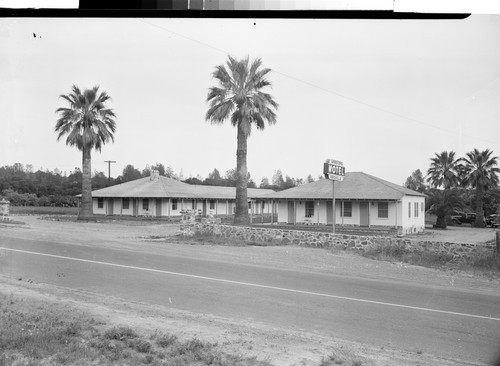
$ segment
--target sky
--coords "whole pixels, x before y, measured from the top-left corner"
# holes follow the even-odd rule
[[[162,163],[187,177],[199,175],[204,178],[216,167],[222,175],[236,166],[236,129],[228,123],[213,126],[205,120],[208,88],[217,84],[211,75],[216,66],[226,62],[227,56],[261,58],[264,66],[273,70],[268,76],[273,86],[267,90],[279,104],[277,123],[262,130],[253,130],[248,142],[248,169],[257,185],[264,176],[271,179],[276,169],[294,178],[319,177],[326,159],[342,160],[347,172],[361,171],[400,185],[418,168],[425,174],[435,153],[452,150],[460,157],[474,148],[493,150],[495,156],[500,156],[500,15],[473,15],[462,20],[242,19],[180,19],[0,18],[0,166],[17,163],[32,164],[35,169],[58,169],[69,173],[81,165],[81,152],[56,139],[54,128],[57,119],[56,108],[68,106],[59,96],[70,92],[73,84],[85,89],[98,85],[111,96],[110,106],[117,114],[115,140],[92,154],[92,169],[108,173],[107,159],[116,161],[111,167],[111,177],[117,177],[128,163],[141,170],[148,164]]]

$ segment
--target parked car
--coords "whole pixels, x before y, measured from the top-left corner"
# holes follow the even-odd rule
[[[465,223],[472,224],[474,223],[476,218],[476,214],[475,213],[471,213],[455,211],[451,216],[451,223],[454,225],[460,225]]]
[[[496,228],[500,226],[500,215],[498,214],[491,214],[485,218],[485,225],[494,228]]]

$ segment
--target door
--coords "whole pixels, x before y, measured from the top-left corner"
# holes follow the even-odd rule
[[[326,202],[327,218],[327,224],[332,224],[333,222],[333,205],[331,200],[330,200]]]
[[[292,201],[288,201],[288,223],[293,224],[295,223],[295,218],[294,202]]]
[[[360,226],[369,226],[369,203],[367,202],[360,202]]]
[[[205,200],[203,200],[203,210],[202,215],[205,216],[207,215],[207,201]]]
[[[160,198],[158,198],[154,201],[156,201],[156,215],[157,217],[161,217],[162,213],[162,199]]]
[[[133,216],[137,216],[138,212],[137,205],[137,199],[133,198],[132,200],[133,204]]]
[[[111,198],[110,197],[107,201],[107,215],[113,215],[113,204],[114,200]]]

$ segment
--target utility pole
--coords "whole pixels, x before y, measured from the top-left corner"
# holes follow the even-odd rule
[[[116,161],[107,160],[109,161],[105,161],[103,162],[108,163],[108,186],[110,186],[110,167],[111,163],[116,163]]]

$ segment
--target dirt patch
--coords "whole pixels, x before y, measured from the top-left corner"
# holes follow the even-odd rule
[[[497,229],[491,228],[476,228],[468,226],[448,226],[447,229],[426,228],[425,232],[421,234],[410,235],[406,236],[411,239],[417,239],[435,241],[443,242],[462,243],[476,244],[479,243],[487,243],[495,241]]]

